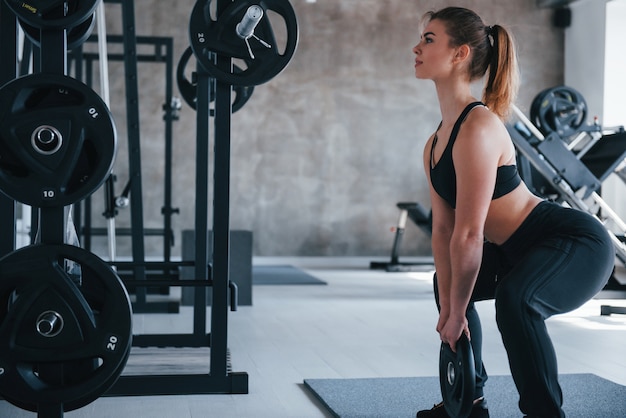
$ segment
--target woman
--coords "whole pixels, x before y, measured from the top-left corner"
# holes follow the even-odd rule
[[[419,44],[414,47],[416,78],[434,81],[442,117],[440,125],[427,142],[424,151],[424,167],[429,182],[432,207],[432,246],[436,269],[434,284],[439,317],[436,328],[442,342],[454,347],[463,332],[470,338],[475,357],[476,371],[476,389],[471,417],[489,417],[488,409],[482,393],[487,377],[481,355],[482,338],[479,318],[473,304],[476,300],[495,299],[496,319],[508,357],[512,375],[520,397],[519,408],[528,417],[563,417],[561,390],[558,381],[556,356],[544,322],[550,316],[575,309],[594,296],[606,284],[614,265],[614,249],[607,230],[591,215],[543,200],[532,194],[521,180],[515,165],[515,148],[503,123],[516,93],[517,81],[516,59],[512,38],[502,26],[486,26],[474,12],[463,8],[450,7],[424,15],[424,27]],[[470,84],[488,73],[481,103],[471,94]],[[418,412],[417,417],[448,417],[441,403],[432,409]]]

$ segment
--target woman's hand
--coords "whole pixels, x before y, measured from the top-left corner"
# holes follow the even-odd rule
[[[438,330],[442,342],[449,344],[453,352],[456,352],[456,344],[460,338],[461,334],[465,333],[470,340],[470,334],[467,320],[465,316],[457,316],[453,315],[448,317],[443,326],[439,329],[442,319],[441,314],[438,325]]]
[[[442,306],[441,305],[439,315],[439,319],[436,327],[436,331],[440,334],[445,325],[448,320],[450,311],[449,308],[450,307]]]

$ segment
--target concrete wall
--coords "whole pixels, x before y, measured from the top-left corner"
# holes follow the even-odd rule
[[[255,256],[306,255],[352,256],[357,255],[388,255],[392,241],[391,228],[398,216],[396,201],[418,201],[430,207],[421,158],[423,144],[438,124],[440,116],[432,83],[414,79],[412,48],[419,38],[417,21],[424,12],[451,4],[474,8],[487,23],[509,25],[517,39],[523,80],[518,106],[526,111],[540,89],[563,83],[563,30],[551,27],[552,10],[538,8],[535,0],[504,2],[481,0],[451,2],[428,0],[319,0],[313,4],[304,0],[291,0],[299,20],[300,42],[292,62],[279,76],[256,88],[248,104],[232,118],[231,228],[253,230]],[[146,227],[162,227],[163,183],[163,134],[164,69],[153,64],[142,64],[140,76],[144,222]],[[181,229],[194,229],[194,192],[195,112],[184,104],[180,120],[175,123],[173,205],[181,210],[174,218],[176,242],[174,253],[180,253]],[[174,3],[157,0],[135,0],[137,35],[174,36],[176,61],[188,44],[187,25],[194,1],[181,0]],[[128,177],[124,114],[123,69],[120,63],[110,63],[112,107],[120,130],[120,150],[115,169],[120,191]],[[404,238],[403,255],[425,255],[430,253],[429,238],[411,224]],[[106,12],[108,33],[120,33],[121,6],[109,4]],[[162,245],[160,239],[146,238],[147,255],[160,255]],[[118,239],[118,256],[130,255],[128,238]],[[117,220],[118,227],[129,225],[129,210],[122,210]],[[93,251],[106,254],[106,239],[101,238]],[[100,209],[94,209],[95,222],[104,225]]]

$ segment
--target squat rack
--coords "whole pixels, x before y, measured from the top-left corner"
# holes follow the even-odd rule
[[[107,44],[123,44],[126,51],[141,46],[149,46],[152,52],[137,53],[131,56],[120,53],[108,53],[108,60],[113,61],[133,60],[137,62],[165,64],[165,102],[163,106],[165,127],[164,168],[164,202],[161,211],[163,218],[163,228],[146,228],[133,222],[138,218],[143,220],[141,195],[135,195],[135,188],[141,187],[141,167],[136,167],[140,146],[139,130],[129,129],[128,142],[130,175],[121,197],[131,196],[130,202],[131,222],[130,228],[115,228],[115,235],[131,236],[133,258],[131,262],[112,260],[121,278],[141,280],[149,277],[176,278],[178,274],[177,263],[172,263],[171,248],[174,244],[174,235],[172,227],[172,215],[178,213],[180,209],[172,207],[172,154],[173,122],[178,119],[178,109],[173,93],[172,81],[173,65],[173,39],[169,37],[138,36],[133,40],[120,35],[107,35]],[[137,295],[132,307],[135,313],[178,312],[178,303],[148,301],[146,289],[142,287],[133,290]],[[86,198],[81,228],[84,247],[90,250],[93,236],[107,235],[107,228],[93,228],[91,217],[91,200]],[[144,236],[161,236],[163,240],[162,262],[146,263],[144,258],[139,258],[144,252]],[[77,65],[77,72],[83,67],[79,65],[84,62],[85,78],[88,84],[92,84],[94,62],[99,59],[99,54],[78,50],[73,52]],[[105,210],[104,215],[107,219],[116,217],[117,211],[114,193],[115,177],[112,173],[105,185]],[[126,95],[126,111],[129,125],[139,118],[138,97]],[[136,78],[131,75],[126,77],[126,84],[136,83]],[[98,42],[97,36],[91,36],[86,42]],[[142,270],[135,270],[139,265],[147,268]],[[135,150],[135,154],[130,154],[131,150]],[[77,223],[81,221],[78,215]]]
[[[175,263],[168,260],[152,263],[146,262],[142,240],[133,246],[133,263],[113,262],[116,267],[130,268],[132,279],[125,280],[125,285],[144,289],[159,286],[190,286],[196,288],[194,303],[193,334],[133,335],[133,347],[210,347],[210,373],[121,376],[108,392],[107,396],[126,395],[248,393],[248,375],[244,372],[235,373],[230,371],[227,343],[227,322],[230,291],[230,308],[236,309],[236,286],[229,279],[229,205],[231,85],[213,80],[200,66],[197,71],[198,87],[196,185],[196,213],[195,218],[196,240],[195,259]],[[135,33],[133,1],[107,0],[122,5],[122,16],[124,55],[131,58],[125,60],[126,92],[128,100],[138,103],[137,60],[136,50],[138,38]],[[15,16],[0,1],[0,54],[9,65],[0,66],[0,81],[5,82],[17,78],[18,28]],[[210,131],[209,90],[213,82],[216,82],[214,115],[213,218],[213,251],[212,264],[208,265],[209,153]],[[6,232],[0,240],[0,252],[11,253],[15,245],[15,225],[16,203],[4,195],[0,195],[0,215]],[[146,279],[146,272],[151,269],[164,269],[174,275],[181,266],[195,266],[194,280]],[[131,217],[132,226],[143,233],[141,202],[141,181],[132,181],[131,187],[135,208]],[[139,114],[135,105],[128,108],[129,137],[139,138]],[[130,148],[131,176],[141,177],[139,142]],[[212,286],[211,329],[207,333],[207,303],[206,286]],[[230,71],[232,58],[217,57],[218,65]],[[225,8],[228,2],[220,0],[218,7]],[[164,210],[172,209],[166,202]]]
[[[190,394],[228,393],[239,394],[248,392],[248,373],[230,371],[227,337],[229,298],[230,290],[230,308],[235,311],[237,290],[235,284],[229,280],[230,232],[229,214],[230,168],[231,85],[217,81],[215,95],[213,178],[213,250],[212,265],[208,261],[209,157],[210,131],[209,90],[213,80],[199,65],[197,70],[196,191],[195,218],[195,259],[179,262],[148,263],[144,261],[143,247],[133,248],[133,260],[140,260],[141,264],[133,266],[134,279],[124,281],[127,286],[145,287],[160,286],[191,286],[195,288],[193,319],[193,332],[189,334],[158,334],[133,336],[133,345],[140,347],[210,347],[209,374],[123,375],[108,392],[108,396],[125,395]],[[108,0],[122,4],[124,55],[133,59],[125,60],[127,89],[131,85],[130,95],[138,100],[136,47],[138,39],[135,34],[133,1]],[[180,266],[194,266],[195,280],[146,279],[146,266],[171,268],[173,272]],[[207,333],[207,296],[205,290],[207,286],[212,286],[211,321],[210,333]],[[217,56],[217,62],[221,67],[230,70],[232,58]],[[141,196],[140,182],[131,182],[131,196]],[[133,227],[143,231],[143,223],[133,215],[131,219]],[[139,125],[138,112],[132,115],[135,125],[137,138]],[[218,10],[227,6],[228,1],[218,0]],[[170,208],[167,195],[164,210]],[[134,171],[132,176],[140,176],[140,171]],[[118,267],[126,267],[123,263],[115,262]],[[139,158],[138,152],[130,158]],[[139,170],[138,164],[132,169]]]

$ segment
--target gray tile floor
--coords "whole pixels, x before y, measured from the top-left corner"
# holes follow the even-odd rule
[[[229,343],[234,371],[249,373],[249,395],[203,395],[101,398],[77,411],[66,413],[66,417],[113,418],[262,417],[309,418],[330,416],[302,386],[303,379],[312,378],[335,378],[436,376],[438,372],[438,340],[434,329],[437,317],[430,284],[431,273],[387,273],[369,270],[369,258],[256,258],[256,264],[292,264],[327,282],[328,286],[253,286],[253,306],[241,307],[229,316]],[[592,373],[626,386],[626,315],[600,316],[600,305],[608,301],[592,300],[576,311],[549,319],[548,324],[559,357],[560,373]],[[491,375],[509,374],[506,356],[496,327],[492,302],[478,303],[483,322],[486,365]],[[134,322],[138,333],[167,332],[190,332],[190,308],[184,308],[180,314],[137,315]],[[0,402],[0,418],[35,417],[35,413],[23,411],[5,402]],[[613,305],[626,306],[626,300],[610,300]],[[433,399],[423,407],[429,407],[438,399]]]

